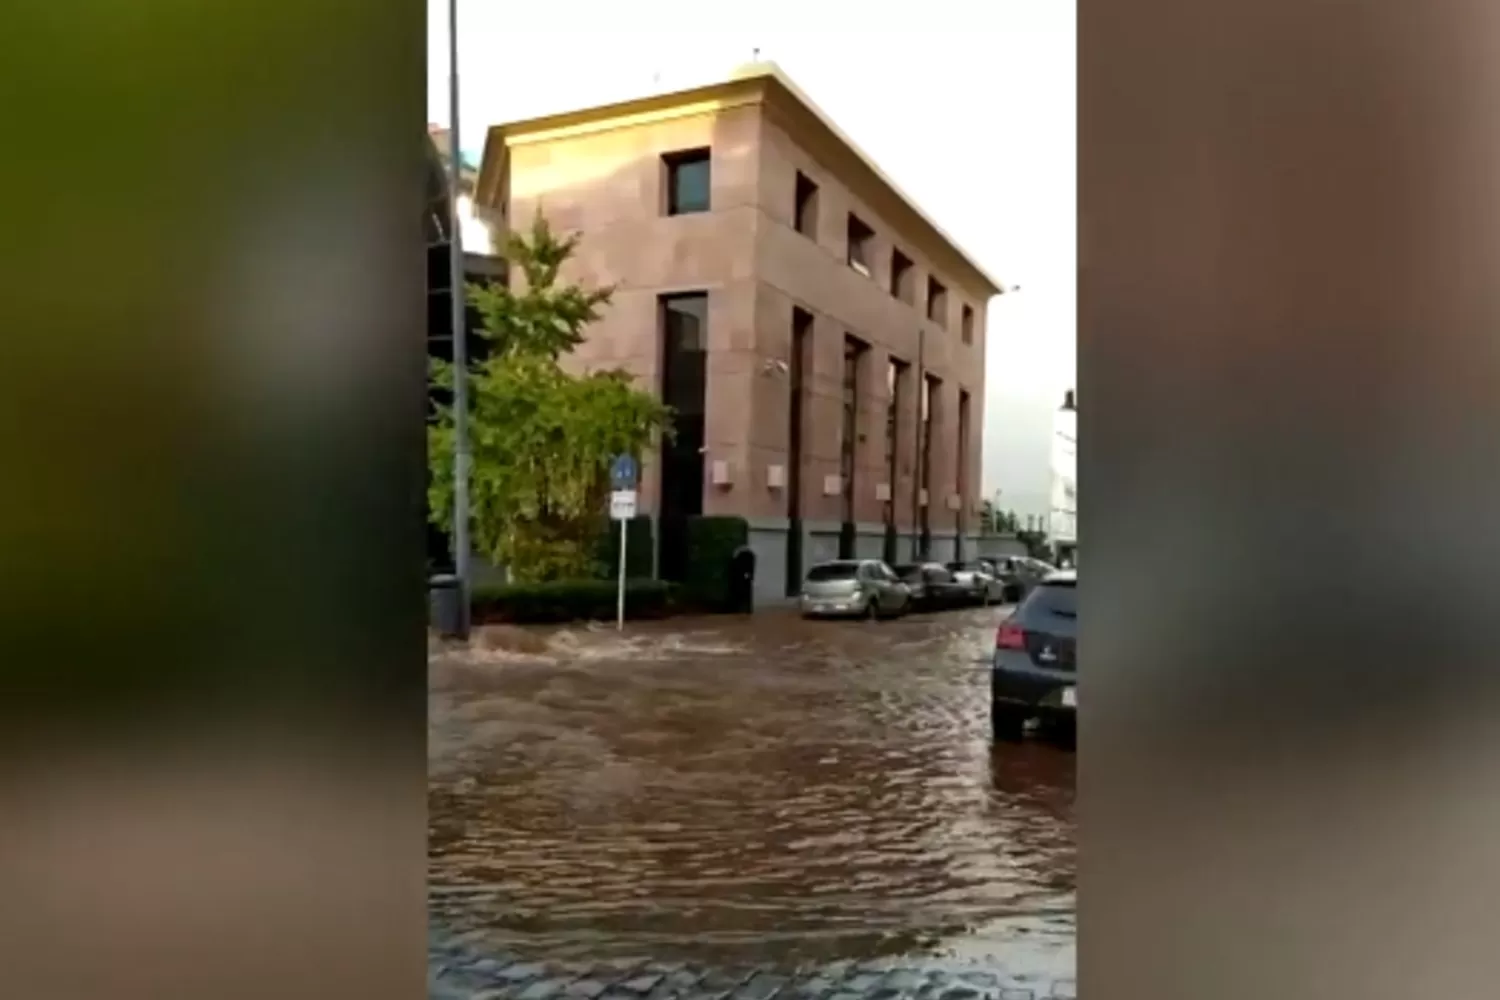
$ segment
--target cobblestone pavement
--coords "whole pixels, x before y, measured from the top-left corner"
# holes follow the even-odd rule
[[[723,968],[661,962],[565,963],[527,961],[505,954],[483,956],[436,934],[429,948],[429,997],[433,1000],[901,1000],[1073,1000],[1077,997],[1075,981],[1007,973],[985,963],[894,960],[875,962],[836,962],[788,969],[750,966]]]

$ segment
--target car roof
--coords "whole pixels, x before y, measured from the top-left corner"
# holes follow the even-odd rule
[[[1076,583],[1076,569],[1066,569],[1052,572],[1043,577],[1041,583],[1057,583],[1061,584],[1072,583]]]

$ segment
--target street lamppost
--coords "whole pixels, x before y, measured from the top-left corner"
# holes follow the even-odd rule
[[[448,0],[449,42],[449,128],[450,286],[453,365],[455,374],[453,390],[454,438],[454,501],[452,538],[460,609],[459,638],[467,638],[470,629],[471,571],[469,525],[469,475],[470,453],[468,433],[467,336],[464,254],[461,236],[460,197],[462,177],[462,157],[460,143],[460,97],[458,55],[458,0]]]

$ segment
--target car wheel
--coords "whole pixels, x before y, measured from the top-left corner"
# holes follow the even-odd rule
[[[1017,742],[1023,739],[1027,714],[1021,709],[1014,705],[992,702],[992,733],[994,740],[1002,742]]]

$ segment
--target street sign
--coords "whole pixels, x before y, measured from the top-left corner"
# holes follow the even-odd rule
[[[627,453],[616,456],[612,461],[610,471],[612,487],[615,491],[634,491],[638,483],[638,465],[635,458]]]
[[[612,520],[623,521],[631,520],[637,516],[637,492],[633,489],[617,489],[611,493],[610,508],[610,516]]]

